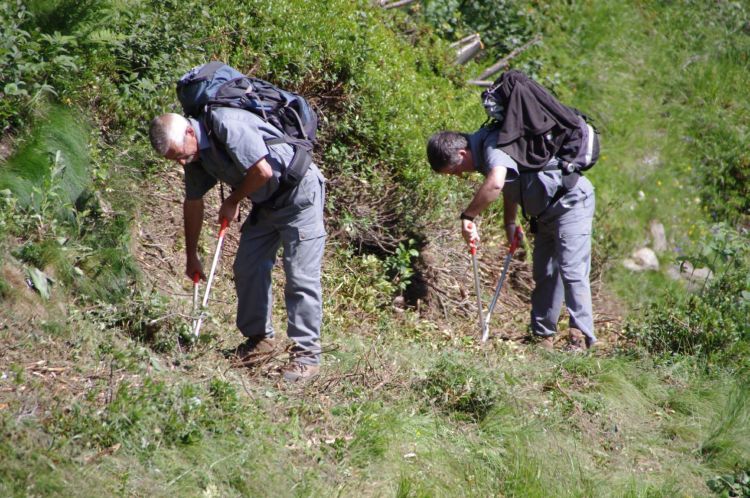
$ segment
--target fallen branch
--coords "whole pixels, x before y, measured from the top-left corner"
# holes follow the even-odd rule
[[[502,69],[507,67],[510,61],[529,48],[541,41],[541,35],[536,35],[536,36],[521,46],[513,50],[507,55],[491,66],[486,69],[476,80],[485,80]]]
[[[400,0],[387,4],[381,3],[382,8],[387,9],[397,8],[403,6],[413,3],[416,0]]]
[[[455,42],[454,42],[449,45],[451,48],[455,48],[460,47],[467,44],[475,39],[480,39],[480,35],[478,33],[474,33]]]

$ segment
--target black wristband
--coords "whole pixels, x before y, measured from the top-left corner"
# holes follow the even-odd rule
[[[460,215],[460,219],[463,220],[474,221],[474,217],[468,216],[463,211]]]

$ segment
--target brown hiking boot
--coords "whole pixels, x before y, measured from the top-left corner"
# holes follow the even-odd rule
[[[569,328],[569,345],[567,350],[571,352],[582,352],[586,350],[590,350],[595,347],[597,341],[596,340],[584,335],[579,329],[573,328]]]
[[[269,357],[275,352],[276,346],[275,342],[272,338],[260,337],[251,337],[238,346],[234,352],[234,359],[236,363],[246,366],[252,365],[261,361]]]
[[[537,346],[546,351],[550,352],[554,351],[554,339],[555,339],[553,335],[544,337],[540,336],[537,336]]]
[[[592,350],[597,348],[600,344],[597,339],[593,339],[587,336],[585,336],[585,343],[587,350]]]
[[[286,365],[281,370],[284,380],[290,382],[307,381],[318,375],[320,369],[319,365],[312,365],[304,364],[294,361],[293,361]]]

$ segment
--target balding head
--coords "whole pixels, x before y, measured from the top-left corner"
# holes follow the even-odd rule
[[[150,123],[149,136],[152,145],[156,152],[162,156],[165,156],[171,148],[177,148],[182,147],[185,139],[187,128],[191,126],[187,119],[180,115],[173,113],[167,113],[157,117]]]

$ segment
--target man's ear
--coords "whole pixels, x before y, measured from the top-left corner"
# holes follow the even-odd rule
[[[462,171],[470,171],[474,169],[473,160],[472,155],[469,149],[461,149],[457,152],[461,158],[461,162],[460,166]]]

